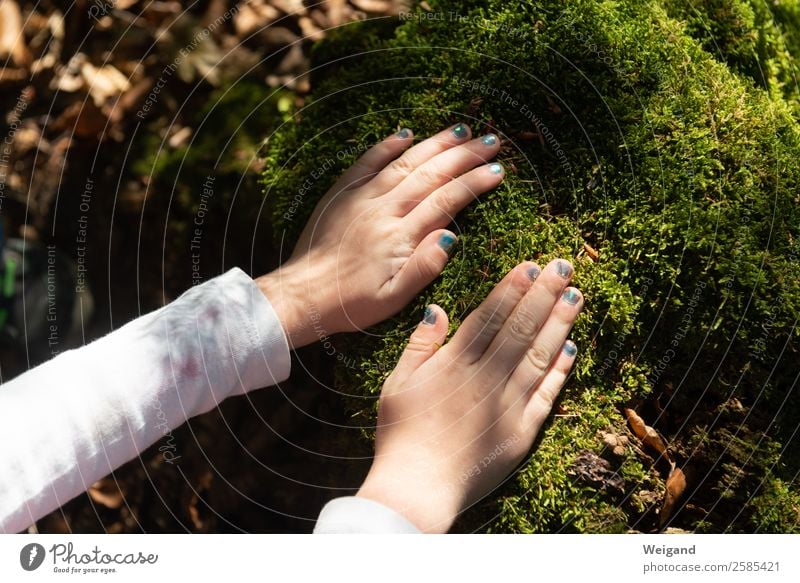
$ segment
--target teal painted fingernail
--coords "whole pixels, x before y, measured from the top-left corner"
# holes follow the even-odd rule
[[[572,272],[572,267],[568,262],[563,260],[559,260],[556,265],[556,271],[558,275],[564,278],[569,278]]]
[[[541,273],[541,269],[537,266],[531,266],[526,272],[531,281],[535,281]]]
[[[489,171],[493,174],[499,174],[502,172],[503,168],[501,164],[497,163],[493,163],[489,165]]]
[[[575,356],[577,353],[577,346],[571,340],[567,340],[564,344],[563,349],[564,353],[571,357]]]
[[[484,136],[480,140],[482,144],[489,146],[495,145],[497,142],[497,138],[498,137],[493,134],[488,134]]]
[[[434,325],[436,322],[436,311],[432,310],[430,306],[427,306],[424,311],[423,323],[430,325]]]
[[[408,129],[404,128],[396,132],[396,136],[400,138],[406,138],[410,135],[410,131]]]
[[[456,239],[452,234],[446,233],[441,235],[439,239],[438,244],[445,252],[449,253],[455,244]]]
[[[457,124],[452,130],[453,135],[457,138],[460,139],[466,138],[469,132],[467,126],[462,123]]]
[[[564,291],[562,295],[562,299],[566,302],[572,305],[576,305],[580,298],[580,296],[576,289],[569,288]]]

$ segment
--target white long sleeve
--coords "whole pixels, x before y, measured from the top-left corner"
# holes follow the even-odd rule
[[[314,529],[314,534],[421,534],[417,527],[399,513],[375,501],[359,497],[340,497],[332,500],[325,505],[320,514]]]
[[[191,289],[163,308],[135,319],[119,329],[83,347],[70,350],[0,386],[0,532],[18,532],[87,489],[94,482],[125,463],[190,418],[218,406],[225,398],[286,380],[290,370],[289,350],[284,331],[271,305],[250,277],[236,267],[223,274]]]

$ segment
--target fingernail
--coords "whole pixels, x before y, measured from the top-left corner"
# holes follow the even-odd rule
[[[397,131],[395,135],[400,138],[407,138],[410,134],[410,130],[406,128],[400,129],[402,130]]]
[[[572,272],[572,266],[568,262],[563,260],[559,260],[556,265],[556,270],[559,275],[564,278],[569,278]]]
[[[495,145],[497,142],[497,138],[498,137],[493,134],[488,134],[483,136],[480,140],[482,144],[489,146]]]
[[[541,269],[537,266],[530,266],[526,272],[531,281],[535,281],[541,273]]]
[[[456,240],[454,236],[448,233],[444,233],[446,234],[442,234],[438,242],[438,244],[445,252],[449,253],[455,244]]]
[[[580,296],[576,289],[568,288],[563,292],[562,296],[562,300],[572,305],[576,305],[580,298]]]
[[[430,325],[434,325],[436,322],[436,311],[432,310],[430,306],[426,306],[424,312],[423,323]]]
[[[563,349],[564,353],[571,357],[575,356],[577,353],[577,346],[571,340],[567,340],[564,344]]]
[[[456,138],[461,139],[465,138],[469,134],[467,126],[462,123],[460,123],[451,130],[453,134]]]
[[[497,163],[493,163],[489,165],[489,171],[493,174],[499,174],[502,172],[503,168],[501,164]]]

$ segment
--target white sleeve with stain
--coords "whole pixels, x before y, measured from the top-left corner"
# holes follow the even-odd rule
[[[0,386],[0,532],[18,532],[86,490],[94,482],[133,458],[190,418],[218,406],[225,398],[286,380],[290,370],[290,354],[285,334],[275,311],[252,279],[239,268],[235,268],[187,291],[170,304],[138,318],[103,337],[77,349],[67,351]]]

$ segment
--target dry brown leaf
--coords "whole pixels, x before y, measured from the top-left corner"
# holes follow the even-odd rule
[[[264,2],[263,0],[254,0],[250,2],[239,5],[239,9],[235,15],[233,21],[236,34],[241,37],[246,37],[258,30],[266,27],[280,17],[280,12],[273,6]]]
[[[327,18],[329,19],[331,26],[337,26],[341,24],[345,21],[345,15],[347,7],[346,4],[346,0],[330,0],[328,6]]]
[[[646,426],[646,436],[644,440],[644,443],[649,446],[667,459],[667,461],[671,461],[668,453],[666,444],[656,430],[649,426]]]
[[[397,13],[398,9],[395,5],[395,3],[390,0],[351,0],[352,4],[364,12],[376,14],[393,14]]]
[[[642,418],[633,410],[625,407],[624,412],[630,424],[633,433],[646,445],[665,457],[667,461],[671,461],[669,455],[666,444],[656,430],[646,424]]]
[[[23,21],[21,12],[17,2],[10,0],[0,0],[0,58],[4,58],[10,55],[14,63],[20,67],[29,67],[34,60],[25,43],[25,39],[23,33]]]
[[[65,109],[64,111],[54,123],[54,128],[60,130],[65,130],[76,137],[81,138],[88,138],[99,139],[107,124],[107,119],[105,115],[90,99],[85,102],[77,101]]]
[[[94,483],[88,490],[88,494],[93,501],[106,507],[112,509],[117,509],[123,504],[124,496],[120,491],[116,482],[108,478],[104,478]]]
[[[659,528],[662,529],[674,511],[676,505],[686,488],[686,481],[685,476],[680,468],[673,467],[666,482],[666,490],[664,502],[659,514]]]
[[[303,3],[303,0],[271,0],[271,4],[287,14],[298,15],[306,15],[307,10]]]
[[[644,440],[646,433],[646,425],[642,418],[632,409],[625,407],[624,412],[631,426],[633,432],[640,440]]]
[[[324,33],[314,22],[309,16],[303,16],[298,19],[298,23],[303,34],[304,39],[308,40],[317,41],[324,37]]]
[[[0,68],[0,83],[7,82],[13,83],[17,83],[23,81],[29,77],[29,73],[24,69],[5,67],[7,68]]]
[[[599,259],[599,252],[590,245],[588,243],[584,243],[583,248],[586,253],[590,258],[593,262],[597,262]]]
[[[89,92],[96,106],[100,107],[106,103],[108,99],[113,98],[126,91],[130,88],[131,84],[127,77],[112,65],[108,64],[98,68],[87,61],[81,66],[81,74],[84,79]]]

